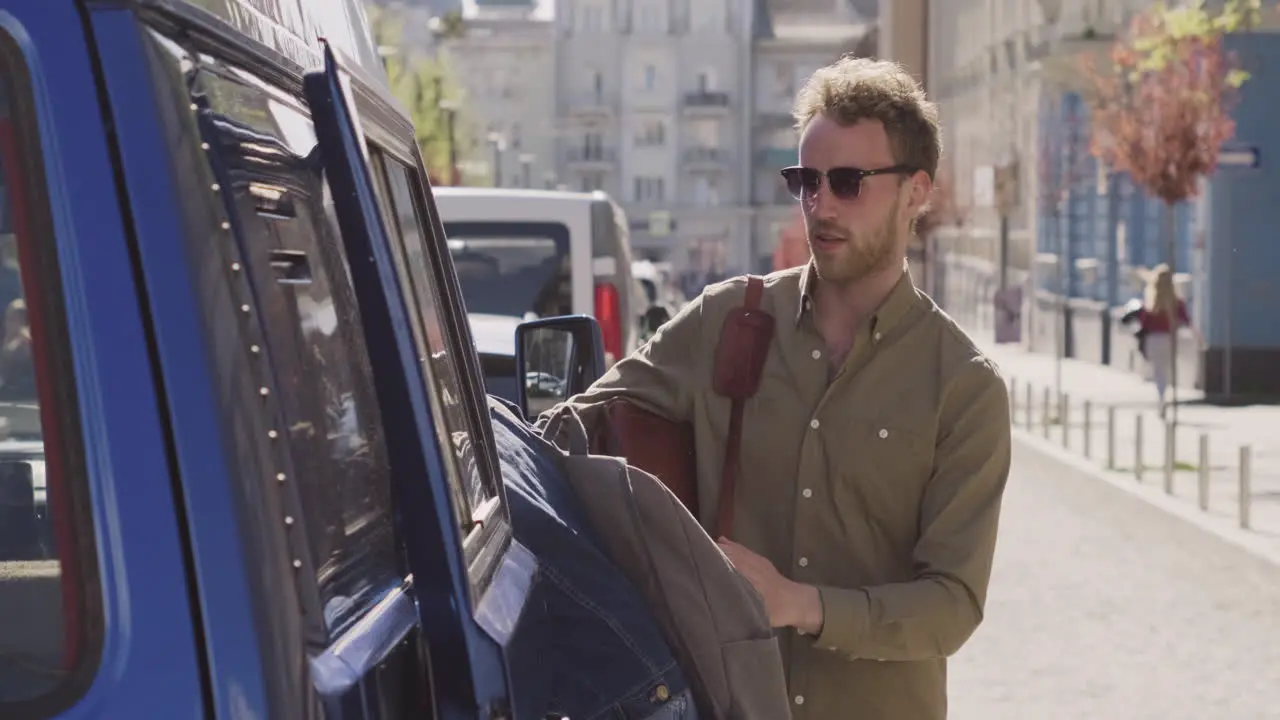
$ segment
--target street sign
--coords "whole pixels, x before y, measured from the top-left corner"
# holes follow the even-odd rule
[[[1259,148],[1251,146],[1236,146],[1234,147],[1223,147],[1218,154],[1217,165],[1221,167],[1259,168],[1261,160]]]

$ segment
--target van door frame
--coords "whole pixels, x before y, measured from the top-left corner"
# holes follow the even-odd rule
[[[79,697],[64,697],[72,714],[87,709],[105,716],[136,716],[148,712],[174,713],[213,712],[198,609],[189,575],[190,555],[182,494],[163,408],[166,390],[157,368],[154,337],[141,287],[135,241],[139,232],[131,212],[99,63],[103,46],[87,30],[79,4],[71,0],[5,0],[0,23],[20,49],[31,78],[30,116],[34,118],[43,169],[43,194],[52,228],[46,239],[55,246],[67,345],[79,417],[67,419],[82,444],[85,498],[92,524],[84,523],[87,572],[97,577],[86,589],[84,622],[91,624],[95,635],[81,652],[92,653]],[[31,707],[31,716],[44,717],[67,708]],[[9,708],[10,717],[27,717],[27,711]]]
[[[394,250],[379,207],[365,143],[335,55],[326,46],[324,71],[306,73],[304,84],[320,144],[321,156],[334,194],[339,223],[349,256],[368,256],[373,262],[352,267],[353,282],[361,305],[378,394],[384,414],[398,415],[403,422],[389,424],[388,450],[401,461],[401,480],[393,489],[402,508],[429,508],[436,523],[402,523],[410,564],[421,591],[418,595],[420,618],[432,641],[446,640],[454,658],[466,658],[466,663],[431,664],[438,712],[443,717],[506,718],[510,708],[509,686],[501,637],[495,637],[470,611],[459,615],[459,610],[475,610],[462,536],[455,531],[449,492],[441,486],[445,473],[439,446],[423,438],[436,438],[426,396],[427,388],[409,324],[408,293],[400,284],[391,254]],[[477,383],[474,356],[466,364],[469,385]],[[440,587],[448,588],[448,602],[437,593]],[[423,569],[429,573],[425,579],[416,576]],[[433,652],[444,643],[431,645]]]

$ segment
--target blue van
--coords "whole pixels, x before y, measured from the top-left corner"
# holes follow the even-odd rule
[[[391,97],[358,0],[0,0],[0,300],[6,309],[0,355],[0,718],[510,718],[512,704],[503,654],[524,600],[482,382],[457,279],[407,116]],[[591,366],[601,357],[599,329],[581,318],[562,321]]]

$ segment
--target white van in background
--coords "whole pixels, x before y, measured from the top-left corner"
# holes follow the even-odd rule
[[[604,192],[572,192],[508,188],[438,187],[433,190],[466,306],[487,377],[495,364],[507,364],[497,356],[514,355],[514,327],[520,320],[569,314],[593,315],[601,327],[608,366],[633,351],[640,343],[641,318],[649,306],[643,289],[633,277],[627,218],[623,210]]]

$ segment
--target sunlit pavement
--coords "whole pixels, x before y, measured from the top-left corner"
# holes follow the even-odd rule
[[[1016,443],[1014,468],[1003,509],[1000,538],[984,624],[950,664],[951,718],[993,720],[1170,719],[1207,720],[1280,718],[1280,569],[1117,488]]]

